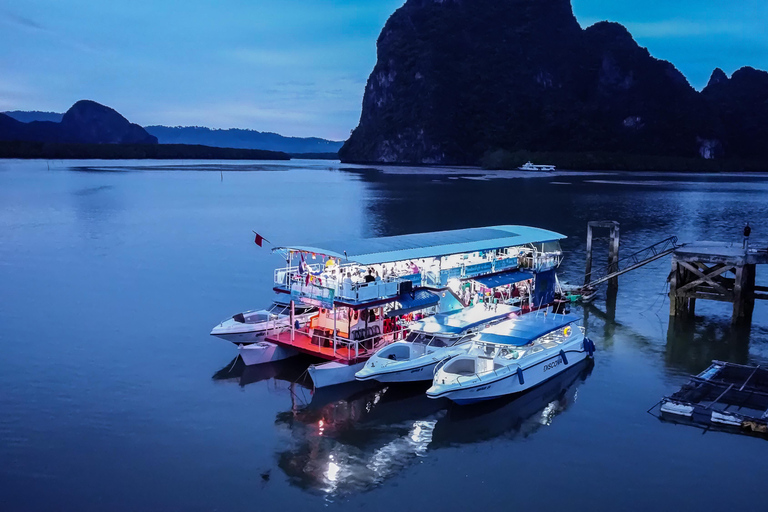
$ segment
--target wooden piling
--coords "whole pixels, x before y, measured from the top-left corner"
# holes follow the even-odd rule
[[[744,249],[743,247],[721,242],[698,242],[681,246],[674,251],[670,276],[670,316],[686,319],[694,316],[697,299],[722,301],[732,303],[732,324],[750,324],[756,298],[768,299],[768,297],[755,292],[764,289],[755,285],[756,264],[768,264],[768,252]]]
[[[610,272],[618,271],[619,253],[619,241],[620,224],[615,221],[589,221],[587,228],[586,256],[584,287],[588,287],[591,281],[593,254],[593,228],[602,228],[609,229],[609,253],[608,260]],[[608,281],[609,288],[618,288],[618,275]]]

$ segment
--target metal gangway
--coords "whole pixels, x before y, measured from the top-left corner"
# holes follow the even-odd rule
[[[641,267],[667,255],[672,253],[677,247],[678,238],[675,236],[671,236],[665,239],[634,253],[619,259],[616,261],[597,271],[591,271],[585,275],[584,284],[581,289],[593,289],[597,286],[613,278]]]

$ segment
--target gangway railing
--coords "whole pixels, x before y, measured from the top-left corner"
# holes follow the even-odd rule
[[[634,253],[619,259],[618,262],[609,265],[598,271],[593,271],[586,275],[583,288],[593,288],[600,284],[618,276],[641,267],[658,259],[672,253],[678,246],[678,238],[675,236],[671,236],[665,239]]]

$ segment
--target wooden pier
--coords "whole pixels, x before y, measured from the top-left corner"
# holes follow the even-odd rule
[[[741,243],[709,242],[696,242],[682,245],[674,250],[672,260],[672,270],[669,278],[670,316],[685,319],[694,317],[696,300],[713,300],[733,303],[732,324],[750,324],[756,299],[768,299],[768,287],[755,285],[757,265],[768,264],[768,250],[751,248],[745,249]]]

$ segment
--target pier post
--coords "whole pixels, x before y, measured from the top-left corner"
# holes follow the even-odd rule
[[[593,230],[592,223],[589,221],[587,229],[586,252],[586,257],[585,276],[584,283],[585,287],[589,284],[591,280],[592,262],[592,254]]]
[[[620,228],[618,222],[614,222],[610,230],[609,261],[609,267],[611,272],[615,272],[618,271],[619,252],[619,238]],[[609,288],[618,288],[618,276],[615,276],[608,281]]]
[[[619,253],[619,241],[620,224],[615,221],[589,221],[587,228],[586,253],[586,259],[584,285],[586,289],[592,280],[593,244],[593,228],[602,228],[609,229],[609,249],[608,260],[609,268],[611,272],[618,270]],[[618,275],[608,281],[609,288],[618,288]]]

